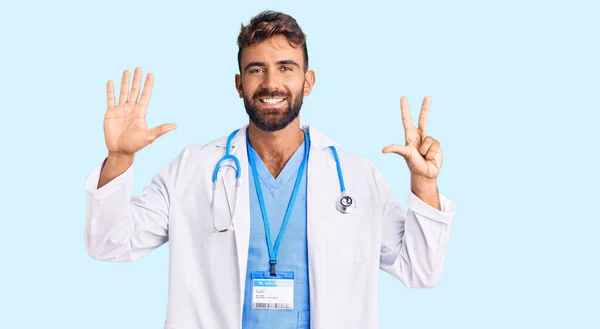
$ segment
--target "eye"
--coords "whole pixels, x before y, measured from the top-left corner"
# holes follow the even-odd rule
[[[258,73],[263,70],[259,68],[255,69],[250,70],[249,74],[250,73],[251,74]]]
[[[288,66],[284,66],[283,68],[282,66],[282,70],[287,71],[292,71],[292,68]]]

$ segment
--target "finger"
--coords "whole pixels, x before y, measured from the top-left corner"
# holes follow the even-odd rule
[[[421,144],[421,145],[419,148],[419,153],[423,156],[425,156],[430,148],[434,143],[436,141],[431,137],[429,136],[425,137],[425,138]]]
[[[431,98],[428,96],[426,96],[423,101],[421,111],[419,116],[418,125],[418,129],[422,131],[424,136],[426,130],[425,130],[427,123],[428,119],[429,105],[430,107]]]
[[[402,120],[405,131],[412,128],[415,128],[410,115],[407,98],[403,95],[401,98],[401,112]]]
[[[129,98],[130,102],[134,103],[134,104],[138,102],[138,98],[141,81],[142,76],[142,72],[141,68],[137,67],[134,71],[133,83],[132,86]]]
[[[147,135],[148,143],[151,143],[158,138],[168,132],[177,128],[178,127],[174,124],[163,124],[149,130],[148,134]]]
[[[111,80],[109,80],[106,85],[107,103],[108,109],[112,109],[115,105],[114,86],[113,81]]]
[[[153,74],[149,73],[148,72],[146,79],[143,90],[141,94],[140,99],[138,103],[138,107],[140,108],[143,116],[145,116],[147,106],[148,106],[152,93],[153,83],[154,85],[154,79]]]
[[[395,153],[400,155],[407,159],[410,157],[411,152],[409,147],[403,145],[397,144],[391,144],[382,149],[382,153]]]
[[[434,160],[436,156],[437,153],[441,153],[441,147],[439,143],[440,142],[435,141],[428,150],[426,154],[425,155],[425,159],[430,160]]]
[[[129,85],[130,76],[130,72],[126,69],[123,74],[121,85],[120,95],[119,100],[119,105],[123,104],[127,102]]]

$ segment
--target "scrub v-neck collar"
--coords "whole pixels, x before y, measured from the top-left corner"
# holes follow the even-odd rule
[[[249,143],[249,152],[253,152],[257,173],[260,179],[269,189],[272,193],[283,186],[292,179],[295,179],[304,156],[304,146],[306,141],[303,142],[290,158],[282,170],[275,179],[260,157]]]

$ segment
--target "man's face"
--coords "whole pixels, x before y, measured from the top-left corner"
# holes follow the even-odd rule
[[[244,104],[251,121],[260,129],[266,131],[276,131],[284,128],[298,116],[303,101],[303,97],[309,95],[314,81],[314,71],[305,72],[303,51],[301,47],[292,47],[284,36],[276,35],[260,43],[244,49],[241,58],[241,75],[236,75],[236,87],[240,97],[244,99]]]

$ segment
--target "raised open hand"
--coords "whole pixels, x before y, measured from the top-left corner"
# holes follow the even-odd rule
[[[434,180],[438,175],[442,165],[442,150],[438,141],[431,137],[426,135],[425,127],[427,123],[430,101],[430,97],[425,97],[423,101],[418,123],[418,128],[415,127],[412,121],[406,97],[401,97],[401,108],[402,120],[405,132],[405,145],[393,144],[387,146],[381,151],[384,153],[395,153],[403,156],[407,163],[411,174]]]
[[[142,75],[142,71],[139,67],[134,70],[133,84],[129,96],[128,93],[130,78],[130,71],[124,70],[120,92],[119,103],[115,104],[114,86],[112,80],[108,81],[106,90],[108,107],[104,119],[104,132],[106,144],[109,154],[118,155],[132,155],[155,140],[162,135],[169,131],[177,128],[176,124],[163,124],[151,129],[148,128],[145,120],[147,107],[151,97],[154,78],[151,72],[147,75],[143,90],[138,102],[138,98]]]

